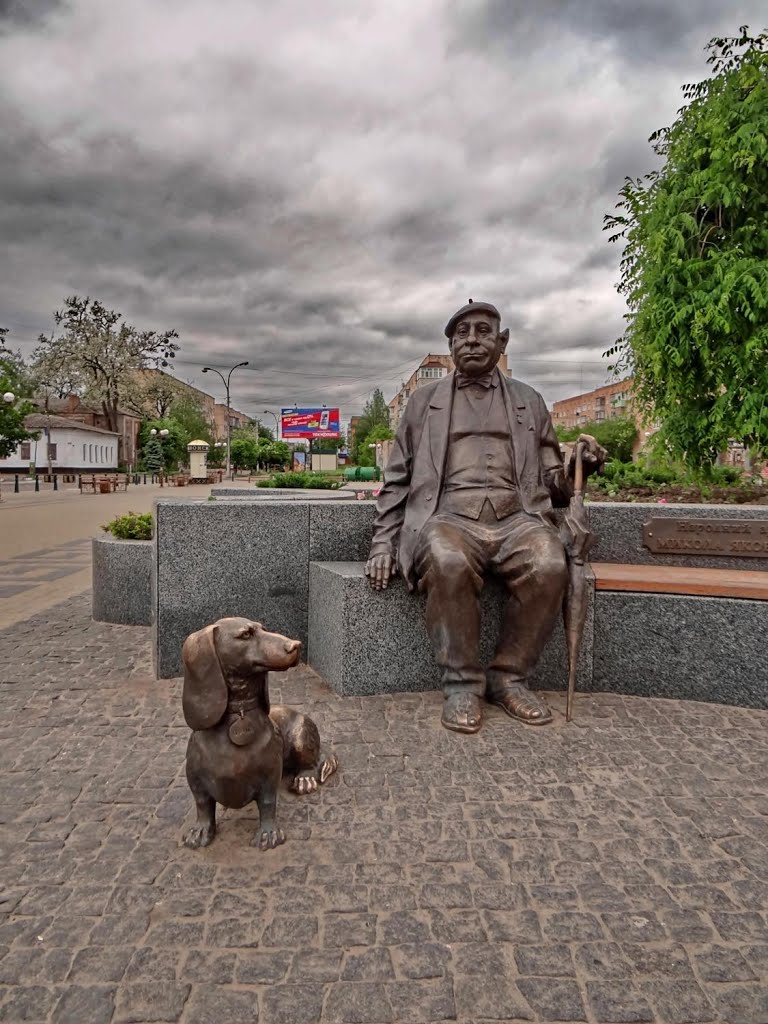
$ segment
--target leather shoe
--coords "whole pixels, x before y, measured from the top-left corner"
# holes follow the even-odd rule
[[[511,717],[529,725],[541,725],[550,723],[553,717],[550,709],[544,700],[521,683],[512,683],[499,692],[488,696],[489,702],[499,706]]]
[[[442,725],[449,730],[465,733],[475,733],[481,728],[482,720],[482,715],[480,699],[473,693],[452,693],[445,697],[441,721]]]

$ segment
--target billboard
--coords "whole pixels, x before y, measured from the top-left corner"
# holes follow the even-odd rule
[[[287,441],[305,439],[330,438],[337,438],[341,436],[340,423],[340,410],[336,408],[292,408],[281,408],[281,435],[283,440]]]

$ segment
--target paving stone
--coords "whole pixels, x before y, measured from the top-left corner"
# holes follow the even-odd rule
[[[768,989],[762,981],[759,985],[726,987],[715,990],[711,995],[712,1002],[724,1021],[728,1024],[760,1024],[764,1021],[768,1021]]]
[[[23,1021],[43,1021],[47,1019],[50,1012],[58,1000],[58,993],[51,989],[41,986],[19,986],[10,990],[5,1000],[0,1007],[0,1020],[5,1024],[18,1024]]]
[[[394,971],[389,948],[372,948],[359,953],[350,952],[346,956],[343,970],[341,974],[341,981],[384,981],[394,978]]]
[[[583,1021],[587,1020],[579,988],[575,981],[546,978],[522,978],[517,981],[519,989],[539,1019],[543,1021]]]
[[[624,984],[601,982],[586,982],[586,988],[588,1001],[595,1019],[602,1024],[645,1024],[645,1022],[655,1022],[655,1014],[645,999],[634,987]]]
[[[392,947],[390,951],[398,975],[403,978],[416,979],[423,979],[443,977],[446,973],[447,966],[451,959],[451,951],[447,945],[432,943],[416,943]]]
[[[376,916],[371,914],[326,914],[323,923],[324,946],[334,948],[358,946],[368,946],[376,944]]]
[[[739,950],[722,946],[714,946],[705,952],[695,953],[694,958],[699,976],[706,982],[727,983],[756,980],[756,973]]]
[[[417,980],[399,981],[386,985],[386,993],[393,1010],[393,1020],[399,1024],[423,1024],[428,1021],[433,1022],[456,1019],[456,1011],[453,987],[447,979],[433,981]]]
[[[473,977],[469,976],[453,985],[458,1019],[472,1019],[495,1020],[508,1022],[535,1020],[535,1016],[522,998],[516,985],[504,977]]]
[[[114,1020],[115,1024],[145,1024],[145,1022],[175,1022],[179,1020],[191,987],[185,984],[174,984],[170,982],[141,981],[123,985],[118,988]]]
[[[257,1024],[259,1016],[258,996],[256,990],[245,990],[231,989],[221,986],[213,987],[207,985],[193,988],[185,1007],[184,1024],[249,1024]]]
[[[53,1024],[74,1024],[74,1022],[88,1022],[88,1024],[108,1024],[112,1019],[115,997],[115,986],[91,986],[69,985],[55,1007],[50,1018]]]
[[[4,890],[0,892],[0,1021],[180,1021],[311,1021],[356,1016],[382,1023],[453,1019],[459,1024],[589,1015],[590,1024],[658,1019],[659,1024],[753,1024],[766,1019],[763,979],[768,975],[765,863],[768,810],[768,719],[765,712],[599,694],[581,699],[576,727],[525,730],[490,709],[480,735],[459,738],[440,728],[438,693],[340,699],[304,667],[271,678],[271,699],[307,709],[341,759],[342,771],[308,801],[281,795],[280,812],[289,841],[264,856],[249,847],[258,812],[219,812],[221,828],[212,847],[195,853],[181,846],[182,817],[190,821],[194,807],[183,776],[188,731],[181,716],[179,679],[157,684],[150,673],[148,629],[91,623],[86,596],[0,633],[0,759],[5,797],[2,802]]]
[[[718,1015],[711,1003],[702,990],[692,978],[688,980],[654,980],[652,984],[646,983],[641,988],[662,1019],[669,1024],[699,1024],[716,1020]]]
[[[237,957],[235,972],[235,980],[238,985],[274,984],[281,981],[286,977],[294,955],[288,951],[275,953],[255,952],[240,952]]]
[[[396,1020],[384,985],[375,983],[349,983],[343,981],[330,986],[323,1014],[323,1021],[329,1024],[387,1024]]]
[[[80,983],[84,981],[99,982],[119,982],[122,978],[126,968],[134,953],[132,947],[117,947],[98,946],[84,948],[76,954],[68,976],[68,981],[75,981]]]
[[[523,976],[528,975],[552,977],[575,976],[576,972],[572,959],[571,950],[566,944],[520,946],[515,949],[514,955],[518,971]]]

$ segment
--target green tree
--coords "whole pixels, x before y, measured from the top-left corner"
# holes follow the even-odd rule
[[[5,458],[13,454],[20,443],[35,436],[34,432],[27,431],[24,425],[25,416],[34,411],[34,407],[26,400],[30,390],[23,361],[19,355],[6,349],[4,345],[4,339],[8,332],[4,329],[0,329],[0,458]],[[16,399],[11,403],[4,402],[3,396],[8,393],[13,394]]]
[[[671,451],[705,471],[732,438],[765,455],[768,449],[768,33],[751,38],[745,25],[736,37],[713,38],[707,46],[712,73],[705,81],[682,87],[686,103],[671,126],[658,131],[649,139],[664,165],[641,180],[626,179],[615,214],[606,218],[606,229],[614,231],[611,240],[624,242],[619,291],[625,295],[629,309],[625,333],[608,354],[617,358],[617,368],[635,374],[635,397],[648,417],[661,420],[663,439]]]
[[[55,325],[60,330],[59,337],[40,335],[38,347],[33,354],[32,370],[36,380],[61,394],[73,391],[102,408],[110,430],[118,432],[118,408],[134,394],[139,371],[149,366],[166,366],[179,347],[174,340],[178,335],[174,329],[161,334],[153,330],[141,331],[124,322],[122,314],[108,309],[95,300],[73,296],[65,300],[64,308],[54,314]]]
[[[358,465],[365,466],[372,466],[376,464],[376,453],[375,449],[370,448],[369,445],[392,439],[394,435],[393,431],[387,426],[381,425],[377,425],[368,433],[362,441],[359,447],[359,455],[357,461]]]
[[[356,427],[352,451],[354,461],[361,465],[367,465],[372,464],[361,460],[367,457],[368,449],[363,447],[369,434],[377,427],[389,427],[389,410],[380,388],[376,388],[371,397],[366,403],[365,407]]]
[[[164,453],[161,441],[157,436],[150,436],[142,446],[142,459],[144,467],[148,472],[155,473],[159,473],[164,467]]]
[[[632,460],[634,447],[638,431],[634,420],[629,417],[617,417],[599,421],[592,421],[577,427],[567,428],[559,426],[555,428],[559,440],[565,442],[575,442],[581,433],[591,434],[607,450],[609,458],[622,462],[628,462]]]
[[[191,394],[183,392],[171,403],[168,416],[181,426],[189,441],[200,439],[206,441],[213,447],[214,440],[211,425],[205,414],[204,406],[201,401]]]
[[[160,445],[163,458],[163,466],[167,472],[176,472],[180,465],[187,463],[187,452],[186,447],[191,439],[180,424],[171,418],[147,421],[142,424],[139,437],[143,457],[146,466],[146,459],[144,455],[147,445],[155,441]],[[163,429],[168,431],[167,436],[161,437],[160,433]],[[152,428],[158,433],[153,437],[151,433]]]
[[[231,439],[230,450],[230,458],[232,466],[235,470],[247,469],[252,472],[257,470],[261,451],[259,444],[255,436],[236,436]],[[247,432],[237,432],[242,435]]]

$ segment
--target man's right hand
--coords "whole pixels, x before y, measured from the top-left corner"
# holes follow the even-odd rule
[[[396,574],[397,569],[395,560],[391,554],[387,553],[383,553],[370,556],[365,566],[365,573],[369,578],[370,585],[377,590],[387,589],[388,583],[392,575]]]

